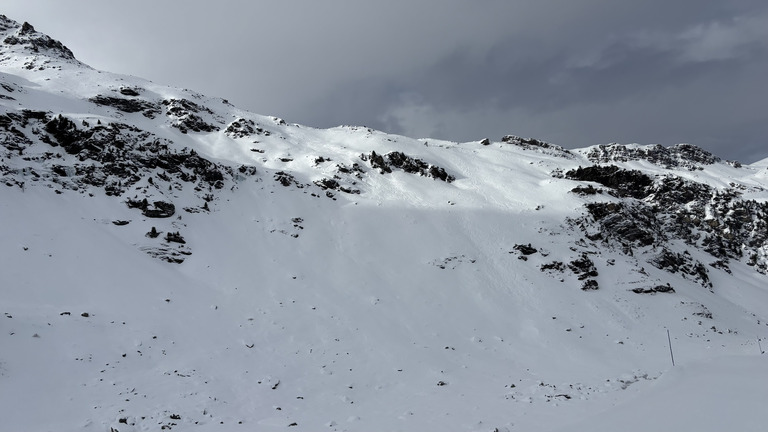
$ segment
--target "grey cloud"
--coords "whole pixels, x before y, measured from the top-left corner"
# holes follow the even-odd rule
[[[768,53],[761,14],[745,17],[691,20],[684,26],[661,30],[631,29],[593,46],[574,40],[554,46],[534,37],[521,40],[520,35],[509,35],[481,53],[463,48],[450,51],[433,63],[403,77],[393,77],[386,83],[376,80],[345,83],[346,93],[339,89],[327,118],[337,115],[349,119],[376,118],[372,126],[403,134],[420,136],[429,132],[440,138],[460,140],[511,133],[527,134],[546,139],[551,137],[563,145],[582,146],[613,141],[672,144],[679,142],[693,142],[725,157],[751,161],[768,155],[765,144],[768,107],[762,71],[768,70]],[[490,117],[499,122],[497,126],[487,125]],[[570,132],[557,132],[566,125],[572,128]],[[523,131],[509,130],[519,126]]]
[[[688,82],[710,76],[723,77],[722,87],[728,88],[727,77],[755,63],[758,58],[766,59],[766,46],[753,41],[738,44],[741,54],[732,53],[729,57],[714,54],[705,58],[703,53],[695,58],[690,58],[691,44],[686,41],[679,41],[677,46],[657,46],[639,43],[631,36],[602,47],[591,62],[573,66],[573,56],[567,46],[544,57],[535,58],[519,51],[539,49],[535,44],[522,47],[515,38],[499,42],[481,58],[465,51],[454,52],[407,80],[401,81],[402,91],[419,94],[431,104],[438,106],[471,105],[494,105],[504,109],[518,107],[541,111],[559,109],[565,105],[601,102],[613,102],[651,91],[664,91],[675,88]]]

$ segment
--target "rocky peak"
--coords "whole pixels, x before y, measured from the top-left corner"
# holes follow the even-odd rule
[[[0,14],[0,31],[5,32],[12,29],[20,27],[19,26],[19,25],[16,21],[12,20],[4,15]]]
[[[0,15],[0,30],[10,35],[4,38],[0,47],[4,50],[11,46],[17,46],[23,48],[23,50],[34,54],[44,54],[51,57],[67,60],[75,60],[74,53],[60,42],[42,33],[36,31],[32,25],[26,22],[21,25],[3,15]],[[11,30],[18,29],[14,31]]]

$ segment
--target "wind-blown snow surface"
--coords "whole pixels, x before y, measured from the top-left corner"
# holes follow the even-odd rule
[[[58,153],[56,164],[73,167],[78,157],[36,139],[23,152],[25,158],[5,153],[0,161],[19,183],[0,186],[0,417],[5,430],[211,430],[488,431],[497,430],[766,430],[768,421],[759,408],[768,397],[768,357],[760,355],[758,340],[768,333],[766,277],[739,260],[729,263],[732,274],[710,267],[713,289],[646,264],[639,251],[632,257],[588,243],[565,220],[581,215],[590,198],[568,192],[584,183],[552,176],[553,171],[590,165],[584,151],[566,152],[560,148],[418,140],[356,127],[316,130],[241,111],[222,101],[128,77],[96,71],[69,59],[32,53],[17,45],[3,47],[0,74],[6,97],[0,103],[5,114],[25,109],[65,115],[84,130],[98,123],[128,123],[168,141],[173,150],[188,148],[221,165],[255,167],[255,175],[225,177],[222,188],[198,191],[187,185],[160,182],[160,168],[116,197],[95,186],[70,186],[66,178],[34,180],[28,171],[53,171],[51,162],[39,162],[46,152]],[[116,95],[123,89],[137,89],[142,101],[187,100],[209,109],[197,113],[215,131],[183,131],[171,114],[148,116],[88,102],[97,95]],[[767,200],[765,167],[718,163],[703,170],[675,169],[675,174],[714,186],[743,185],[747,199]],[[450,182],[397,170],[383,175],[366,160],[372,153],[399,151],[444,170],[456,179]],[[576,274],[541,271],[542,264],[573,259],[590,250],[601,289],[583,292]],[[172,201],[177,208],[200,208],[210,190],[209,211],[178,212],[168,219],[152,219],[125,205],[125,200],[144,196]],[[143,252],[164,243],[144,236],[154,226],[161,232],[181,231],[187,243],[182,264],[168,263]],[[671,282],[676,292],[641,296],[630,289]],[[231,122],[251,120],[255,131],[239,136],[223,131]],[[663,174],[671,170],[637,160],[618,165]],[[350,194],[314,184],[335,175]],[[525,258],[514,246],[530,244],[538,250]],[[670,366],[669,329],[677,366]],[[340,172],[358,163],[362,171]],[[274,180],[287,172],[286,186]]]

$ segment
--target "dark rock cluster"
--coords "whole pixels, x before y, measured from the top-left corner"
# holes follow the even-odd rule
[[[512,251],[508,252],[511,254],[516,251],[519,254],[517,258],[524,261],[528,261],[528,256],[538,253],[539,251],[529,243],[527,245],[523,244],[515,244]]]
[[[649,247],[663,252],[650,262],[659,268],[695,279],[704,286],[711,286],[705,267],[696,262],[682,262],[683,258],[670,256],[662,251],[669,241],[679,240],[691,247],[705,251],[714,258],[710,266],[729,272],[729,259],[742,260],[762,273],[768,272],[768,261],[765,252],[768,241],[768,203],[742,199],[737,187],[721,190],[671,174],[652,178],[638,171],[621,169],[614,166],[593,166],[569,171],[565,175],[568,179],[595,182],[605,186],[606,192],[623,201],[591,202],[584,204],[588,214],[580,221],[573,221],[572,225],[580,227],[591,240],[619,247],[626,253],[632,254],[633,248]],[[688,160],[695,160],[699,163],[713,160],[688,147],[680,147],[675,154],[683,154],[682,150],[688,151]],[[587,195],[588,187],[580,187],[581,195]]]
[[[599,290],[599,284],[596,279],[599,274],[594,263],[587,252],[583,252],[577,257],[566,264],[560,261],[553,261],[540,266],[541,271],[552,275],[563,274],[568,268],[582,283],[581,289],[584,291]]]
[[[586,204],[586,208],[599,228],[589,235],[591,240],[610,239],[620,244],[625,248],[633,246],[642,247],[662,243],[668,238],[657,219],[657,215],[651,207],[637,202],[598,202]]]
[[[232,138],[241,138],[252,135],[256,133],[255,126],[255,122],[248,119],[241,119],[236,120],[229,124],[227,128],[225,129],[225,133]]]
[[[129,199],[125,202],[129,208],[139,208],[144,216],[152,218],[167,218],[173,216],[175,213],[175,205],[171,203],[162,201],[155,201],[150,204],[146,198],[142,200],[135,200]]]
[[[594,147],[587,153],[587,157],[594,163],[629,162],[627,161],[643,160],[667,168],[676,168],[681,167],[693,170],[700,169],[702,165],[710,165],[720,161],[720,159],[708,152],[696,146],[689,144],[679,144],[669,147],[664,147],[660,145],[644,146],[629,146],[618,144],[600,145]],[[734,167],[740,164],[733,163]]]
[[[324,178],[320,180],[315,181],[314,184],[324,190],[335,190],[350,194],[360,194],[361,191],[358,189],[353,189],[346,187],[339,183],[340,177],[337,176],[336,178]]]
[[[419,159],[408,156],[401,152],[394,151],[383,155],[378,154],[373,150],[369,155],[364,154],[360,156],[363,161],[368,161],[373,169],[378,169],[381,174],[392,173],[393,167],[408,173],[415,174],[441,180],[450,183],[455,180],[454,176],[447,174],[444,168],[429,164]]]
[[[213,116],[213,112],[209,108],[197,104],[187,99],[167,99],[162,101],[162,105],[166,106],[166,113],[169,118],[173,119],[172,126],[178,129],[183,133],[188,133],[189,131],[198,132],[214,132],[219,130],[219,127],[205,121],[201,116],[202,112]]]
[[[565,173],[565,178],[574,180],[595,182],[607,187],[611,190],[608,192],[618,197],[643,198],[648,195],[647,188],[653,183],[653,179],[639,171],[622,169],[616,166],[602,166],[596,165],[588,167],[580,167],[574,170],[570,170]]]
[[[533,150],[560,157],[572,158],[574,154],[560,146],[552,144],[533,138],[524,138],[513,135],[507,135],[501,138],[501,142],[517,146],[527,150]],[[485,145],[490,144],[489,140],[487,143],[481,142]]]
[[[210,211],[208,204],[227,182],[234,184],[246,177],[256,175],[256,169],[251,166],[232,167],[213,162],[186,148],[177,149],[172,141],[160,138],[152,133],[127,124],[75,121],[64,115],[37,111],[21,110],[0,114],[0,161],[15,159],[35,163],[22,168],[12,168],[0,162],[0,182],[8,186],[24,188],[31,182],[55,188],[58,194],[64,189],[92,195],[100,190],[107,196],[121,197],[130,194],[124,201],[129,208],[136,208],[147,218],[169,218],[177,214],[172,192],[188,187],[204,202],[203,207],[192,212]],[[181,232],[167,234],[164,239],[179,246],[142,246],[142,250],[164,261],[179,263],[192,252],[186,247]],[[109,97],[90,101],[97,104],[107,103],[122,111],[146,110],[148,105],[132,105],[131,99]],[[154,227],[146,237],[155,239],[159,234]],[[116,221],[115,225],[124,225],[123,221]]]
[[[109,106],[126,113],[134,113],[141,112],[146,118],[156,118],[154,117],[162,111],[158,104],[139,99],[132,99],[120,97],[98,95],[88,99],[92,102],[101,106]],[[135,90],[129,89],[122,89],[121,93],[135,96],[139,96]]]
[[[657,285],[653,287],[645,288],[640,288],[640,287],[632,289],[631,291],[638,294],[645,294],[668,293],[675,293],[674,288],[668,283],[665,285]]]
[[[598,273],[593,262],[587,253],[582,253],[579,257],[575,259],[568,263],[568,267],[573,273],[577,275],[578,280],[584,280],[590,278],[598,277]]]
[[[292,185],[303,189],[304,185],[297,181],[293,175],[287,172],[279,171],[274,174],[274,180],[278,182],[283,186],[288,187]]]
[[[60,146],[68,153],[76,156],[83,164],[73,164],[74,173],[70,177],[76,178],[85,184],[101,187],[108,187],[110,194],[121,195],[122,191],[158,169],[156,177],[170,183],[172,177],[177,181],[187,183],[197,183],[201,187],[210,186],[217,189],[222,188],[225,177],[232,178],[234,173],[231,167],[216,164],[187,149],[172,150],[170,141],[157,138],[154,134],[126,124],[117,123],[81,128],[68,118],[61,115],[54,116],[48,120],[47,114],[42,120],[45,134],[39,133],[38,138],[54,147]]]
[[[656,267],[667,271],[674,274],[679,274],[685,278],[692,279],[704,287],[713,288],[705,265],[691,257],[690,253],[687,251],[680,253],[673,252],[663,247],[662,250],[649,262]]]

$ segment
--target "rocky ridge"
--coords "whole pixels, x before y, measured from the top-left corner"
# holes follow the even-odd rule
[[[391,174],[395,170],[452,184],[457,177],[450,169],[401,151],[378,152],[374,150],[337,162],[329,155],[315,155],[311,165],[316,174],[309,176],[290,167],[297,161],[289,153],[270,156],[258,145],[263,141],[286,140],[294,126],[274,117],[261,119],[233,113],[227,101],[214,101],[189,91],[166,96],[138,84],[116,83],[80,100],[91,105],[94,115],[7,105],[0,115],[0,144],[4,150],[0,164],[0,183],[21,188],[43,185],[58,192],[73,191],[90,195],[101,193],[118,199],[147,218],[159,219],[181,217],[176,203],[183,194],[197,199],[197,205],[180,205],[188,213],[209,212],[224,190],[234,190],[241,181],[269,181],[317,197],[323,196],[336,200],[339,193],[349,196],[364,194],[372,173]],[[754,187],[733,182],[729,187],[719,188],[681,176],[677,170],[700,171],[723,161],[708,152],[690,144],[679,144],[671,147],[610,144],[595,146],[575,152],[535,139],[508,135],[501,138],[500,144],[565,162],[551,171],[556,180],[582,182],[570,191],[584,200],[583,214],[567,217],[564,224],[580,231],[583,238],[574,241],[594,244],[590,254],[606,247],[628,256],[647,255],[646,262],[666,271],[688,275],[708,287],[707,267],[729,271],[730,260],[741,260],[764,275],[768,270],[768,203],[742,198],[743,192]],[[0,15],[0,31],[4,32],[0,64],[11,64],[22,57],[22,68],[34,72],[65,67],[86,69],[63,44],[35,30],[29,23],[19,24]],[[212,160],[183,143],[187,134],[217,134],[250,146],[251,162],[239,164]],[[689,255],[669,252],[664,245],[679,240],[689,248],[706,252],[710,259],[706,266]],[[11,102],[28,90],[12,80],[3,77],[1,98]],[[651,174],[617,165],[644,161],[667,171]],[[182,257],[157,252],[158,247],[141,246],[150,253],[171,262],[183,262]],[[594,165],[569,169],[581,156]],[[369,129],[349,129],[370,138],[375,132]],[[562,257],[576,264],[586,256]],[[158,129],[175,128],[176,134],[158,133]],[[175,243],[166,239],[164,250]],[[480,142],[482,147],[492,143],[486,139]],[[727,162],[736,169],[741,165],[736,162]],[[182,243],[175,246],[189,253]]]

